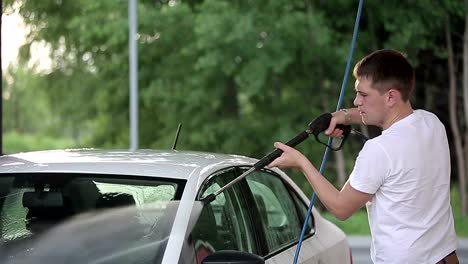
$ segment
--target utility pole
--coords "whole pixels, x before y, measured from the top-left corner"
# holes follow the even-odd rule
[[[0,85],[0,156],[3,155],[3,76],[2,59],[1,52],[0,53],[0,74],[1,78]],[[2,26],[3,10],[3,1],[1,0],[0,1],[1,12],[0,17],[0,50],[1,50],[2,44],[2,38],[1,36],[2,30],[1,31]]]
[[[134,151],[138,149],[138,67],[137,40],[138,42],[137,33],[137,0],[129,0],[129,56],[130,68],[129,66],[130,76],[130,150]]]

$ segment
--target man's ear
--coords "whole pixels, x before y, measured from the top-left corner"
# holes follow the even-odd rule
[[[393,106],[399,101],[401,101],[401,94],[397,89],[393,89],[393,88],[387,91],[387,103],[390,105],[388,106]]]

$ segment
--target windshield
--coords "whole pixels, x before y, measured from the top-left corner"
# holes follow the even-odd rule
[[[11,247],[17,252],[17,245],[30,243],[36,237],[56,225],[79,215],[101,212],[105,209],[128,207],[133,209],[121,213],[115,220],[126,218],[138,219],[133,227],[136,234],[148,235],[154,232],[156,226],[167,206],[167,201],[179,200],[185,183],[177,180],[158,178],[104,175],[51,173],[37,173],[35,174],[13,174],[0,176],[0,226],[2,249],[3,256]],[[127,231],[129,219],[125,220]],[[102,220],[92,223],[96,224]]]

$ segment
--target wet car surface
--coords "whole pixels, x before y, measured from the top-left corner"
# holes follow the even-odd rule
[[[221,193],[209,203],[200,200],[215,192],[250,168],[258,160],[242,156],[186,151],[150,150],[131,151],[73,150],[57,150],[16,154],[0,157],[0,216],[2,244],[0,254],[4,263],[63,263],[65,259],[69,263],[202,263],[222,252],[229,252],[240,258],[235,252],[250,253],[246,257],[258,256],[267,263],[292,263],[298,239],[307,213],[308,199],[292,180],[283,172],[275,168],[256,171]],[[350,250],[344,233],[331,223],[321,217],[315,208],[307,224],[307,231],[298,263],[350,263]]]

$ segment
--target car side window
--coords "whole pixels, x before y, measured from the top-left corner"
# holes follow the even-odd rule
[[[257,253],[257,251],[252,223],[250,219],[250,214],[245,203],[240,186],[234,186],[219,194],[213,202],[205,205],[197,222],[192,232],[192,238],[199,264],[207,256],[218,250],[235,250],[253,253]],[[205,197],[210,194],[218,190],[231,180],[235,178],[234,168],[216,175],[212,178],[202,191],[201,197]]]
[[[296,193],[292,193],[293,199],[296,205],[301,218],[302,226],[306,218],[308,211],[308,206],[299,197]],[[314,235],[315,233],[315,220],[313,215],[312,212],[310,216],[308,219],[307,225],[306,234],[310,234]]]
[[[257,171],[245,178],[250,188],[260,215],[263,230],[266,237],[268,249],[270,253],[281,248],[286,245],[296,242],[300,234],[302,227],[302,222],[298,214],[297,205],[288,189],[281,179],[277,175],[262,171]]]

